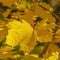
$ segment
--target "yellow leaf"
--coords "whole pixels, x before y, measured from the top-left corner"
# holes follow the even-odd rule
[[[21,19],[25,20],[26,21],[30,24],[32,25],[32,22],[33,18],[32,20],[33,16],[33,12],[30,10],[26,10],[24,14],[22,16],[21,14]]]
[[[28,42],[29,44],[33,31],[33,29],[30,25],[30,24],[23,20],[21,22],[16,20],[12,20],[14,21],[10,22],[7,24],[8,28],[10,28],[8,31],[8,35],[6,37],[6,44],[7,44],[13,47],[17,45],[20,45],[22,47],[20,48],[24,48],[22,50],[26,49],[23,47],[25,47]]]
[[[1,2],[3,6],[6,6],[11,7],[15,2],[15,0],[0,0],[0,4]]]
[[[8,16],[11,11],[12,10],[8,9],[2,14],[4,17],[8,17]]]
[[[39,4],[51,12],[55,11],[54,10],[50,5],[43,2],[42,2]]]
[[[53,53],[52,51],[52,56],[51,56],[45,60],[58,60],[59,56],[59,53],[57,52]]]
[[[7,34],[8,28],[7,27],[1,28],[0,29],[3,29],[1,30],[0,31],[0,42],[4,41],[5,38]]]
[[[58,29],[55,34],[54,40],[53,43],[59,43],[60,41],[60,29]]]
[[[13,48],[9,46],[2,46],[0,49],[0,58],[15,58],[13,56],[15,55],[12,55],[16,52],[11,52],[11,51]]]
[[[46,20],[42,20],[40,23],[39,21],[35,27],[36,35],[38,41],[43,42],[51,42],[53,37],[52,38],[53,34],[52,31],[53,33],[52,28],[54,29],[56,25],[54,24],[56,23],[51,22],[50,23],[48,19],[44,19]],[[50,24],[47,23],[48,21],[49,23]]]
[[[37,43],[35,33],[33,32],[29,42],[28,42],[24,48],[24,52],[28,53],[31,52],[31,51],[35,46]]]
[[[28,55],[27,55],[22,58],[25,60],[42,60],[42,58],[32,56]]]
[[[44,54],[44,58],[47,58],[52,55],[52,51],[53,53],[57,52],[60,53],[60,48],[55,44],[50,43],[48,46],[47,50],[46,48],[46,53]]]
[[[4,53],[5,52],[10,52],[13,48],[9,46],[3,46],[0,48],[0,52]]]
[[[44,5],[42,7],[37,4],[35,4],[35,13],[39,15],[40,17],[44,19],[48,19],[49,21],[53,22],[57,21],[55,19],[50,12],[44,9],[45,7],[47,9],[47,8],[50,9],[50,8],[47,4],[43,3],[40,5]],[[46,7],[47,5],[49,7]],[[45,5],[46,5],[46,6],[45,6]],[[43,7],[44,7],[44,8],[43,8]]]

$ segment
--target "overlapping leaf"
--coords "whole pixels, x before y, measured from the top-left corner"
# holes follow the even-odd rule
[[[1,10],[0,14],[1,12],[0,27],[0,59],[7,60],[11,60],[9,59],[16,60],[55,60],[55,59],[57,60],[59,58],[58,55],[60,52],[60,28],[59,30],[60,24],[59,24],[58,26],[56,22],[58,21],[60,23],[59,20],[55,20],[58,18],[54,19],[56,18],[54,17],[52,12],[54,12],[54,9],[48,4],[46,4],[46,3],[39,0],[38,0],[39,2],[39,3],[37,2],[36,4],[35,0],[34,1],[34,2],[31,0],[18,0],[16,3],[15,1],[17,0],[0,0],[0,1],[2,4],[2,6],[6,6],[10,8],[5,11],[4,10],[4,14]],[[42,18],[41,22],[40,20],[33,23],[34,17],[36,15],[37,15]],[[13,8],[14,8],[15,5],[15,8],[17,8],[16,10],[12,9],[12,14],[10,9],[11,7],[14,3],[16,4],[12,7]],[[31,25],[33,24],[36,23],[36,25],[35,25],[33,30],[33,27]],[[8,14],[11,17],[9,18],[8,18]],[[45,44],[43,45],[38,45],[40,44]],[[59,28],[56,28],[57,26]],[[9,3],[6,3],[7,2]],[[2,21],[3,20],[5,21]],[[8,23],[7,21],[8,20]],[[56,32],[55,30],[56,29]],[[42,57],[44,58],[41,58]]]
[[[51,42],[46,50],[46,53],[45,51],[44,57],[47,58],[52,55],[52,51],[54,54],[56,52],[60,52],[60,48],[57,48],[59,47],[55,44],[51,44]]]
[[[56,25],[54,24],[56,23],[49,22],[49,20],[45,19],[47,20],[42,20],[40,23],[39,21],[35,28],[37,37],[37,40],[41,42],[51,42],[53,37],[53,33],[52,28],[54,29]],[[50,23],[48,25],[47,21],[48,22]]]
[[[30,24],[23,20],[22,21],[22,22],[14,20],[15,21],[10,22],[7,24],[8,28],[10,28],[8,31],[8,35],[6,37],[6,44],[7,44],[13,47],[17,45],[20,45],[21,46],[21,50],[22,50],[25,51],[23,50],[27,51],[28,50],[27,47],[29,48],[27,44],[30,42],[32,36],[33,30],[33,28],[29,25]],[[15,25],[16,25],[16,26],[15,27]],[[20,28],[19,29],[19,27],[20,27]]]
[[[60,41],[60,30],[59,28],[56,32],[53,43],[59,43]]]

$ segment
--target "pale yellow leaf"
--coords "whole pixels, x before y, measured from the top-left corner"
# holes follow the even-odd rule
[[[23,20],[21,22],[16,20],[12,20],[14,21],[10,22],[7,24],[8,28],[10,28],[8,31],[8,35],[6,37],[6,44],[7,44],[13,47],[17,45],[20,45],[21,46],[21,50],[27,49],[25,48],[26,46],[30,41],[33,31],[33,29],[30,25],[30,24]]]
[[[45,60],[58,60],[59,58],[59,52],[55,52],[54,54],[52,51],[52,56],[49,57]]]

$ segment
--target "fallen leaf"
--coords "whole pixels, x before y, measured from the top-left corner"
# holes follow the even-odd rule
[[[52,51],[53,53],[57,52],[60,53],[60,48],[55,44],[50,43],[47,49],[46,50],[45,55],[44,53],[44,58],[47,58],[52,55]]]
[[[25,51],[29,49],[27,48],[29,48],[27,44],[30,42],[33,32],[33,29],[30,25],[30,24],[23,20],[21,21],[13,20],[13,21],[8,23],[7,25],[8,29],[9,27],[8,34],[6,37],[6,44],[10,45],[10,46],[14,47],[18,45],[22,46],[19,48],[24,51],[25,49]],[[19,27],[20,27],[20,28],[19,29]]]
[[[51,29],[54,29],[56,25],[54,24],[56,23],[48,22],[51,24],[46,23],[50,20],[44,19],[46,20],[42,20],[40,23],[39,21],[35,27],[36,35],[38,41],[43,42],[51,42],[53,38],[53,30]]]
[[[15,0],[8,0],[10,1],[6,0],[0,0],[0,4],[1,2],[3,6],[6,6],[11,7],[15,2]],[[7,4],[7,2],[8,2],[8,3]]]

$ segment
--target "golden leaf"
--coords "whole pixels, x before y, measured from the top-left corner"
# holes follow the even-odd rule
[[[59,47],[55,44],[50,43],[48,46],[48,49],[47,47],[46,51],[44,55],[44,58],[47,58],[52,55],[52,51],[53,53],[57,52],[60,53],[60,48],[57,48]]]
[[[15,52],[11,52],[11,51],[13,48],[9,46],[4,46],[0,47],[0,58],[14,58],[12,57]]]
[[[28,50],[27,47],[28,42],[29,43],[32,36],[33,30],[33,29],[30,25],[30,24],[23,20],[21,22],[16,20],[12,20],[14,21],[10,22],[7,24],[8,28],[10,28],[8,31],[8,35],[6,37],[6,44],[7,44],[13,47],[17,45],[20,45],[21,46],[21,50],[26,50],[24,49]]]
[[[37,4],[35,4],[35,13],[39,15],[41,18],[46,19],[47,19],[52,22],[55,22],[55,18],[53,17],[51,13],[43,8],[44,6],[44,4],[42,7]],[[47,6],[50,7],[48,9],[51,7]],[[46,8],[47,7],[45,7],[45,8]]]
[[[27,9],[26,8],[25,4],[17,4],[17,8],[22,11],[23,10]]]
[[[57,52],[53,53],[52,51],[52,56],[51,56],[45,60],[58,60],[59,58],[59,53]]]
[[[21,59],[28,60],[42,60],[42,58],[30,56],[28,55],[25,56]]]
[[[9,52],[13,49],[15,49],[9,46],[2,46],[0,49],[0,53],[3,53],[1,55],[7,54]]]
[[[53,34],[52,31],[53,33],[52,28],[55,28],[56,24],[55,26],[55,23],[51,22],[48,23],[50,24],[46,23],[50,20],[47,19],[43,20],[40,22],[38,22],[35,28],[37,40],[41,42],[51,42],[53,37],[52,38]],[[44,39],[44,37],[45,37],[45,38]]]
[[[25,20],[26,21],[30,24],[32,25],[32,22],[33,18],[32,20],[33,16],[33,12],[30,10],[29,10],[25,11],[25,12],[22,16],[21,14],[21,19]]]
[[[11,7],[15,2],[15,0],[0,0],[0,4],[1,2],[3,6],[6,6]]]
[[[16,12],[12,13],[12,14],[11,18],[19,20],[21,20],[20,12],[18,12],[14,13]]]
[[[25,53],[27,53],[31,52],[31,51],[35,46],[37,43],[35,33],[33,32],[29,42],[26,44],[24,48],[23,48]],[[22,44],[22,45],[23,46],[25,43]]]
[[[12,10],[8,9],[2,14],[4,17],[8,17],[8,16],[11,11]]]
[[[58,29],[55,34],[55,36],[53,42],[54,43],[59,43],[60,41],[60,29]]]
[[[0,18],[0,27],[1,29],[4,25],[4,20],[3,22]]]
[[[51,12],[55,11],[54,10],[50,5],[43,2],[39,2],[41,3],[38,5],[42,6]]]
[[[0,28],[1,29],[0,32],[0,42],[4,41],[5,38],[7,34],[8,28],[6,27],[2,28]]]

